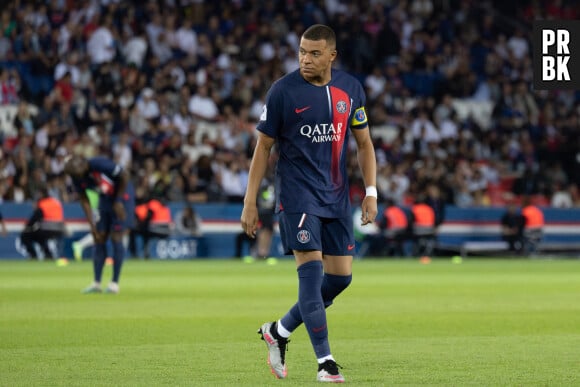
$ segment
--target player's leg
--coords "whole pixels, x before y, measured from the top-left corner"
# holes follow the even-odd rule
[[[99,215],[96,222],[96,233],[94,236],[95,242],[93,254],[93,273],[94,279],[92,284],[83,291],[85,293],[99,293],[102,291],[101,287],[102,275],[107,255],[106,242],[110,231],[113,213],[111,208],[109,209],[102,206],[99,209]]]
[[[44,259],[47,260],[52,260],[56,257],[53,257],[53,253],[50,248],[48,243],[50,238],[50,236],[48,232],[41,229],[40,228],[37,232],[37,234],[36,241],[40,247],[44,255]]]
[[[120,229],[116,229],[111,232],[111,239],[113,251],[112,255],[113,261],[113,268],[112,279],[107,288],[106,289],[107,293],[117,294],[119,291],[119,282],[121,271],[123,265],[125,253],[125,249],[123,244],[123,240],[124,230]]]
[[[287,374],[287,368],[285,360],[285,354],[289,336],[292,332],[278,328],[278,322],[265,322],[258,331],[268,348],[268,363],[273,374],[278,378],[284,378]],[[293,249],[293,243],[296,239],[296,231],[300,222],[301,214],[290,216],[284,213],[280,214],[280,231],[282,243],[286,254],[291,254]],[[309,231],[301,233],[305,236],[301,239],[304,243],[310,240]],[[297,304],[292,308],[297,311],[296,313],[300,314]]]
[[[150,257],[150,242],[153,237],[153,235],[149,229],[149,226],[146,226],[143,231],[142,233],[143,247],[143,258],[147,261]]]
[[[87,234],[77,241],[73,242],[72,247],[75,260],[80,261],[82,260],[82,254],[85,249],[93,245],[94,245],[94,238],[91,232],[87,233]]]
[[[354,246],[354,237],[351,226],[353,220],[349,218],[320,222],[321,233],[316,233],[317,226],[314,220],[321,221],[317,217],[305,216],[300,222],[304,227],[296,234],[297,227],[293,227],[292,216],[283,215],[280,219],[280,230],[284,246],[299,246],[298,242],[309,247],[314,247],[318,244],[324,247],[324,258],[319,250],[295,251],[296,263],[298,267],[299,283],[298,301],[278,323],[270,327],[269,333],[275,340],[279,337],[287,340],[291,333],[303,322],[308,332],[318,363],[318,380],[325,382],[344,382],[344,378],[341,374],[330,350],[325,308],[331,305],[335,297],[348,287],[352,279],[352,255],[348,255]],[[324,276],[322,275],[323,266],[324,261]]]
[[[123,239],[127,229],[131,228],[134,226],[132,214],[134,213],[134,202],[132,194],[132,190],[128,190],[128,194],[125,195],[123,202],[125,209],[125,219],[121,220],[113,212],[111,226],[111,239],[113,250],[112,259],[113,257],[113,270],[112,279],[106,290],[109,293],[115,294],[119,292],[119,282],[125,255],[125,248],[123,243]]]
[[[306,251],[295,251],[299,282],[298,301],[287,314],[298,314],[293,318],[303,321],[306,327],[317,358],[324,358],[330,354],[328,343],[326,320],[326,315],[321,293],[323,273],[322,262],[322,253],[318,250],[310,250]],[[288,338],[292,332],[285,329],[277,322],[263,324],[259,332],[269,348],[268,361],[274,374],[279,378],[284,378],[288,374],[285,359],[285,352]]]
[[[24,247],[29,257],[29,259],[32,259],[37,260],[38,258],[34,244],[35,242],[35,232],[33,231],[23,231],[20,236],[21,243]]]
[[[322,232],[323,257],[324,275],[322,290],[322,296],[325,301],[325,307],[330,306],[335,298],[349,286],[352,280],[352,268],[353,258],[352,253],[354,249],[355,240],[352,225],[352,216],[347,216],[343,218],[325,220]],[[338,366],[330,352],[330,346],[327,342],[328,350],[328,355],[324,356],[317,356],[319,366],[317,378],[319,381],[330,382],[344,382],[344,378],[341,374]],[[328,342],[328,331],[326,338]]]

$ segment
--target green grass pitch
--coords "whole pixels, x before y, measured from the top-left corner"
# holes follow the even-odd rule
[[[251,386],[268,385],[293,386],[316,385],[316,363],[310,344],[302,326],[292,337],[287,356],[289,370],[287,380],[275,380],[266,363],[266,349],[255,330],[264,322],[280,317],[295,300],[297,280],[293,260],[283,260],[271,267],[262,262],[250,264],[229,260],[202,260],[194,261],[129,261],[125,264],[120,295],[82,295],[79,291],[91,281],[91,263],[83,262],[60,267],[48,262],[0,261],[0,386]],[[359,386],[414,385],[574,386],[580,384],[580,260],[518,260],[470,259],[455,265],[448,259],[436,259],[426,266],[415,260],[367,260],[355,261],[353,284],[328,311],[331,347],[348,383]],[[109,280],[111,267],[106,267],[105,278]]]

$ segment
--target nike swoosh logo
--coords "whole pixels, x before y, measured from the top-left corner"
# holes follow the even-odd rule
[[[299,108],[295,108],[295,113],[298,114],[299,114],[309,109],[311,107],[309,106],[305,106],[307,107]]]
[[[326,324],[320,327],[313,327],[312,330],[314,333],[318,333],[324,330],[324,328],[325,330],[327,326]]]
[[[353,243],[352,245],[348,245],[347,248],[349,251],[354,249],[355,245]]]

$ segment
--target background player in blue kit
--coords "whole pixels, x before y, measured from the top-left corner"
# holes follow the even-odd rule
[[[124,233],[130,226],[134,209],[134,195],[128,175],[120,166],[109,159],[102,157],[88,159],[78,156],[73,156],[66,162],[65,172],[71,176],[76,190],[79,194],[80,202],[91,228],[95,243],[93,260],[94,282],[82,292],[87,293],[101,293],[101,278],[107,255],[106,242],[110,238],[112,243],[113,273],[112,279],[105,291],[114,294],[119,293],[119,279],[124,258],[125,250],[122,242]],[[91,209],[86,193],[87,188],[99,192],[98,212]]]
[[[366,99],[362,85],[347,73],[332,69],[332,63],[337,57],[335,32],[325,25],[313,25],[305,31],[300,41],[299,56],[300,69],[285,76],[274,83],[267,94],[265,106],[257,128],[259,135],[252,160],[241,219],[243,229],[250,236],[255,237],[258,221],[257,192],[266,170],[272,146],[277,143],[279,154],[275,180],[276,200],[282,243],[287,253],[294,253],[299,281],[298,301],[280,320],[263,324],[259,331],[268,348],[268,360],[273,373],[279,378],[287,377],[285,351],[289,335],[303,322],[308,332],[318,363],[317,380],[324,382],[345,382],[330,351],[325,309],[350,284],[352,277],[352,261],[355,246],[346,162],[350,133],[354,136],[357,148],[357,156],[366,188],[366,195],[361,204],[362,211],[361,224],[368,224],[374,221],[377,214],[376,161],[364,107]]]

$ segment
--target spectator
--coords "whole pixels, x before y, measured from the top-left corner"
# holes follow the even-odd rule
[[[216,103],[209,94],[209,90],[207,85],[199,85],[197,91],[191,98],[188,103],[188,109],[191,114],[195,117],[203,120],[212,122],[217,120],[219,117],[219,110]]]
[[[289,12],[279,2],[249,10],[223,0],[208,5],[161,7],[155,2],[101,6],[92,2],[47,2],[36,7],[31,3],[7,5],[0,14],[1,37],[0,56],[5,59],[0,65],[1,103],[21,101],[38,106],[38,120],[25,118],[15,126],[37,136],[39,146],[51,153],[62,145],[64,130],[78,136],[71,148],[85,153],[83,133],[92,126],[99,126],[97,134],[114,136],[127,129],[130,144],[139,139],[150,123],[134,105],[146,87],[153,89],[158,107],[179,131],[184,140],[194,130],[197,146],[204,133],[212,134],[203,145],[213,167],[221,142],[236,152],[240,143],[253,144],[253,131],[240,130],[246,109],[254,121],[259,119],[267,85],[280,74],[295,69],[300,33],[311,20],[326,20],[340,31],[337,42],[342,52],[340,66],[357,75],[362,84],[370,85],[368,107],[376,121],[393,130],[396,141],[386,140],[383,144],[388,163],[411,165],[424,156],[434,155],[446,165],[445,174],[452,175],[459,157],[513,164],[503,174],[531,168],[538,177],[551,176],[544,165],[556,161],[563,164],[567,181],[576,181],[575,132],[579,94],[565,91],[536,91],[531,88],[531,36],[525,28],[536,18],[558,15],[573,21],[573,6],[549,4],[551,10],[539,12],[536,5],[525,8],[520,16],[495,3],[483,15],[472,10],[466,1],[443,16],[441,5],[430,1],[397,2],[390,8],[378,2],[364,12],[358,3],[328,2],[308,9],[304,15]],[[441,138],[439,143],[428,126],[414,139],[409,133],[414,122],[408,118],[413,109],[424,110]],[[485,203],[485,194],[478,190],[475,195],[466,191],[464,206]],[[551,195],[553,181],[540,181],[539,193]],[[10,146],[23,132],[3,134],[3,144]],[[138,145],[132,150],[136,173],[142,169]],[[478,98],[475,115],[463,97]],[[483,112],[489,102],[496,107],[491,121]],[[401,199],[416,190],[414,185],[395,194]],[[232,136],[218,136],[222,121]],[[97,152],[112,153],[105,140]],[[414,176],[414,167],[405,167],[405,175]],[[61,82],[65,72],[70,72],[71,82]],[[449,106],[457,108],[456,116],[449,116]],[[206,184],[216,188],[215,176]],[[266,26],[259,22],[265,18],[273,22]],[[221,195],[209,195],[214,200],[223,200]],[[366,64],[359,60],[365,57],[373,59]],[[57,122],[46,126],[58,114]],[[57,103],[63,98],[72,104]]]
[[[102,64],[110,62],[113,60],[116,54],[116,50],[115,41],[112,29],[113,29],[113,24],[112,17],[106,14],[102,16],[99,26],[92,32],[87,42],[87,52],[90,58],[92,66],[97,67]]]

